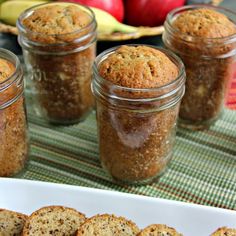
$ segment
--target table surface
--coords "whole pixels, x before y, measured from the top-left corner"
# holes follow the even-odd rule
[[[49,124],[41,118],[37,117],[34,112],[29,112],[29,127],[31,139],[31,151],[29,164],[27,170],[20,178],[62,183],[106,189],[114,190],[150,196],[208,205],[236,210],[236,121],[236,111],[229,110],[225,110],[224,114],[220,120],[209,130],[198,132],[193,132],[183,129],[178,129],[174,155],[167,172],[156,182],[145,186],[124,186],[114,183],[105,173],[100,165],[99,158],[95,112],[92,112],[86,120],[79,124],[71,126],[54,126]]]
[[[188,131],[184,129],[178,129],[174,153],[174,157],[170,164],[168,170],[157,182],[144,186],[124,186],[114,183],[105,173],[101,167],[99,160],[95,112],[92,112],[88,118],[83,122],[79,124],[71,126],[52,126],[31,111],[28,113],[31,144],[30,160],[27,169],[20,178],[37,180],[92,187],[96,188],[113,190],[182,201],[236,210],[236,111],[225,109],[224,114],[220,120],[210,129],[205,131],[195,132]],[[226,0],[224,4],[231,7],[236,7],[236,0]]]

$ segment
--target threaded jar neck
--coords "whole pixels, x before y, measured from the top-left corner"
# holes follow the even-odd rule
[[[22,96],[24,88],[23,73],[22,67],[21,67],[19,59],[11,52],[5,49],[0,49],[0,58],[9,62],[14,66],[14,72],[8,77],[3,81],[0,82],[0,110],[5,108],[9,106],[16,101]]]

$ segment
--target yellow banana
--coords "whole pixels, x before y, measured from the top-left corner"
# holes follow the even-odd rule
[[[17,0],[13,0],[11,1],[7,1],[3,2],[0,6],[0,20],[1,20],[6,23],[11,25],[15,25],[18,17],[23,11],[35,5],[41,4],[47,2],[45,1],[39,1]]]
[[[120,32],[129,33],[137,31],[137,28],[135,27],[120,23],[110,14],[104,11],[97,8],[91,7],[90,7],[94,13],[98,26],[98,32],[103,33],[111,33],[116,31]]]
[[[11,25],[15,25],[18,17],[25,10],[33,6],[47,2],[48,1],[40,0],[9,0],[11,1],[6,1],[1,4],[0,9],[0,20],[1,20],[6,23]],[[128,33],[137,31],[137,28],[135,27],[123,24],[117,21],[113,16],[106,12],[102,10],[95,8],[91,7],[95,15],[96,21],[97,19],[98,28],[98,32],[100,33],[104,33],[108,34],[116,31],[121,32]]]
[[[1,4],[6,1],[13,1],[11,0],[0,0],[0,4]],[[27,1],[40,1],[38,0],[24,0]],[[20,1],[22,0],[17,0]],[[14,0],[14,1],[15,1],[16,0]],[[0,236],[1,236],[1,235],[0,234]]]

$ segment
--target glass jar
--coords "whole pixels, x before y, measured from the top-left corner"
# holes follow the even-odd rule
[[[172,82],[164,86],[157,88],[142,89],[123,87],[114,84],[100,76],[98,71],[101,64],[108,56],[115,52],[118,47],[115,47],[104,52],[96,58],[93,70],[94,74],[92,82],[92,89],[96,102],[96,109],[100,159],[103,167],[114,180],[128,184],[142,184],[149,183],[164,172],[172,156],[176,130],[176,122],[178,114],[180,101],[184,93],[185,74],[184,67],[180,59],[170,52],[164,49],[156,48],[165,54],[177,67],[179,71],[178,77]]]
[[[17,25],[19,32],[18,40],[23,50],[23,54],[27,72],[27,86],[32,94],[31,98],[34,107],[37,114],[47,119],[49,122],[61,124],[72,124],[77,122],[83,120],[92,109],[94,105],[94,100],[90,88],[92,72],[92,65],[94,61],[96,53],[96,30],[97,26],[94,14],[89,8],[78,4],[57,2],[58,3],[48,3],[36,6],[29,9],[22,13],[18,20]],[[89,23],[85,25],[81,28],[70,33],[62,34],[50,34],[38,33],[31,29],[27,28],[24,24],[29,17],[43,7],[53,7],[57,6],[73,7],[73,9],[79,8],[84,14],[83,18],[88,17]],[[53,20],[53,16],[49,19]],[[74,18],[71,16],[70,20]]]
[[[20,63],[18,59],[14,54],[9,51],[4,49],[0,49],[0,176],[3,177],[12,176],[20,172],[24,167],[26,163],[28,154],[27,124],[26,114],[24,102],[24,97],[23,92],[24,90],[23,73]]]
[[[163,41],[167,49],[171,50],[181,58],[185,66],[186,72],[186,92],[181,102],[179,123],[181,126],[195,130],[198,130],[207,128],[215,122],[221,115],[228,83],[233,75],[233,68],[236,52],[236,34],[227,37],[215,38],[208,38],[192,36],[181,32],[172,25],[174,21],[182,12],[203,8],[211,9],[226,15],[233,23],[236,16],[235,13],[223,8],[205,5],[192,5],[178,8],[169,13],[164,24],[165,30],[163,37]],[[201,29],[202,25],[198,25],[199,29]]]

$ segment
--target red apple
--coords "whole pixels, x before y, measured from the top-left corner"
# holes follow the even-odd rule
[[[125,12],[127,23],[131,25],[138,26],[157,26],[163,24],[168,13],[175,8],[184,5],[185,1],[186,0],[128,0],[126,1],[125,2]]]
[[[108,12],[109,13],[115,17],[118,21],[122,22],[124,17],[124,10],[123,1],[121,0],[71,0],[74,2],[81,3],[81,4],[89,6],[98,8]]]

